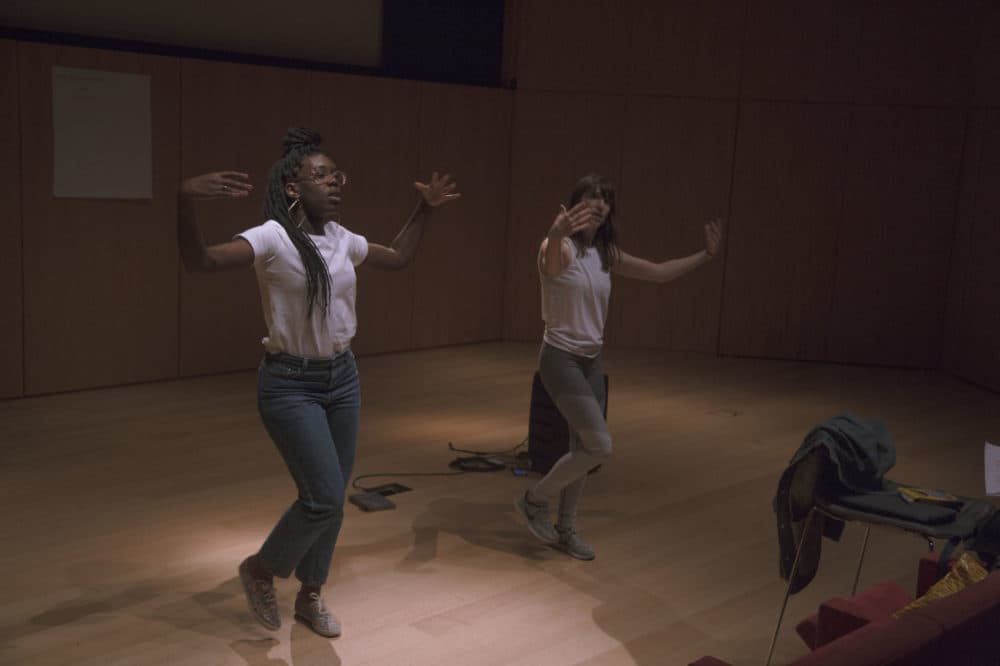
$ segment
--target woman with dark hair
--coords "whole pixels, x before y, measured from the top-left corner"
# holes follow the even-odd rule
[[[182,182],[179,199],[178,239],[184,266],[191,271],[210,271],[253,266],[256,272],[268,334],[263,340],[264,356],[258,371],[258,407],[263,423],[297,485],[298,498],[284,513],[258,551],[240,563],[239,574],[253,617],[270,630],[281,626],[272,577],[295,575],[302,584],[294,605],[294,617],[325,637],[340,635],[340,623],[326,610],[321,595],[342,521],[345,492],[355,456],[360,404],[359,377],[350,344],[356,330],[355,297],[356,265],[391,270],[404,268],[412,261],[431,210],[460,197],[448,175],[433,174],[429,183],[413,183],[421,198],[390,247],[375,244],[339,225],[339,211],[346,175],[320,147],[321,137],[314,129],[290,129],[285,137],[283,156],[271,168],[265,196],[264,223],[240,233],[229,242],[206,247],[195,218],[193,199],[247,197],[252,189],[247,174],[229,171],[204,174]]]
[[[539,361],[539,374],[546,390],[570,427],[569,449],[538,482],[515,501],[515,507],[535,537],[582,561],[595,558],[593,548],[581,539],[575,531],[576,511],[588,471],[599,465],[611,454],[612,444],[604,416],[606,398],[601,352],[611,286],[610,273],[625,277],[662,283],[676,278],[709,261],[716,255],[722,242],[721,224],[717,219],[705,224],[705,249],[689,256],[657,263],[629,255],[618,247],[614,224],[616,209],[615,192],[609,179],[593,174],[580,178],[571,195],[568,209],[563,205],[540,247],[537,259],[541,282],[542,314],[545,326]],[[550,516],[550,505],[558,498],[558,514],[554,525]]]

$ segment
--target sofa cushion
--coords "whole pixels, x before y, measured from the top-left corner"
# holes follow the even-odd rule
[[[910,614],[935,623],[942,629],[945,638],[937,644],[926,646],[922,653],[929,660],[933,659],[951,666],[975,666],[999,663],[998,650],[1000,627],[1000,571],[991,573],[987,578],[964,589],[957,593],[935,601],[924,607],[913,610]]]
[[[913,613],[898,619],[881,620],[870,623],[822,647],[794,662],[795,666],[921,666],[931,663],[915,660],[922,649],[932,644],[944,635],[940,625],[932,620]],[[941,666],[939,662],[933,666]]]
[[[899,585],[893,581],[886,581],[870,587],[851,598],[832,598],[820,605],[817,621],[817,631],[815,647],[820,647],[864,626],[868,623],[890,619],[895,612],[912,601],[910,595]]]

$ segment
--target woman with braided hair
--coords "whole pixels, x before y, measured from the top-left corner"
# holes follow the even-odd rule
[[[355,297],[356,265],[389,270],[405,268],[413,259],[427,219],[433,209],[460,197],[450,177],[434,173],[428,183],[413,183],[421,198],[390,246],[375,244],[339,225],[339,208],[346,176],[320,147],[321,137],[315,130],[294,128],[285,136],[283,157],[273,165],[268,179],[264,208],[265,223],[242,232],[228,242],[206,247],[195,219],[194,199],[245,198],[253,190],[247,174],[230,171],[208,173],[182,181],[179,197],[178,239],[183,263],[189,271],[212,271],[253,266],[257,277],[268,334],[263,340],[264,356],[258,371],[258,410],[297,487],[298,495],[259,549],[239,565],[239,574],[253,617],[270,630],[281,626],[272,577],[287,577],[294,573],[302,585],[294,605],[294,617],[325,637],[340,635],[340,623],[326,610],[321,595],[342,521],[346,488],[355,456],[360,404],[359,377],[350,344],[356,330]]]

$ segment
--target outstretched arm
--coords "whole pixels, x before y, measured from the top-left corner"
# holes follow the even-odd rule
[[[253,250],[247,240],[239,239],[216,245],[206,246],[196,220],[194,199],[226,198],[235,199],[247,197],[252,189],[247,174],[236,172],[214,172],[183,180],[178,196],[178,218],[177,235],[182,261],[188,271],[214,271],[252,265],[254,260]]]
[[[438,173],[434,172],[429,184],[415,182],[414,186],[421,194],[420,200],[407,219],[403,227],[390,246],[386,246],[369,242],[368,253],[363,265],[385,270],[399,270],[409,265],[415,256],[427,220],[434,208],[457,199],[461,196],[456,190],[457,186],[448,174],[439,178]]]
[[[617,261],[613,264],[612,271],[625,277],[660,283],[664,283],[677,278],[709,261],[718,253],[722,239],[721,222],[717,219],[705,224],[706,249],[691,255],[658,263],[632,256],[622,251]]]

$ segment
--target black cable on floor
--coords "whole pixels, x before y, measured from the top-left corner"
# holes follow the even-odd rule
[[[372,489],[359,485],[359,480],[371,478],[406,477],[451,476],[472,473],[493,472],[502,470],[507,468],[508,464],[516,465],[518,461],[518,456],[512,454],[527,443],[528,440],[526,436],[519,444],[507,450],[492,452],[477,451],[455,447],[452,442],[448,442],[449,451],[472,454],[468,456],[461,456],[456,458],[449,463],[449,467],[455,471],[445,472],[393,472],[365,474],[354,478],[351,484],[353,488],[369,493]],[[494,458],[498,456],[511,456],[512,460],[510,464]]]
[[[369,493],[371,489],[358,485],[359,480],[368,478],[401,477],[426,476],[452,476],[466,473],[462,471],[454,471],[452,472],[420,472],[378,473],[367,474],[356,477],[352,482],[352,487]]]
[[[514,453],[518,449],[526,445],[529,439],[526,436],[519,444],[509,449],[501,451],[481,451],[459,448],[449,441],[448,444],[449,449],[455,452],[473,454],[473,455],[486,456],[510,454]]]

